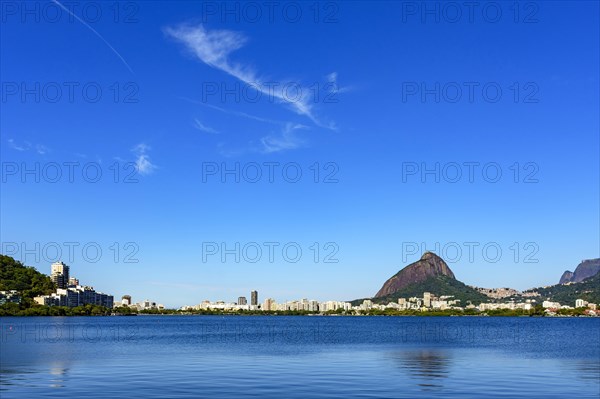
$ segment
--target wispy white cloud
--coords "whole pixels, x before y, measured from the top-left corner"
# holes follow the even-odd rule
[[[336,83],[337,82],[337,78],[338,76],[337,72],[333,72],[327,75],[327,81],[332,83]]]
[[[228,158],[237,157],[250,153],[261,153],[266,154],[280,152],[300,148],[306,146],[306,141],[297,136],[299,130],[309,129],[309,127],[301,124],[293,123],[288,123],[282,127],[281,131],[264,136],[257,142],[252,140],[241,146],[232,146],[227,142],[221,142],[217,143],[218,152],[220,155]]]
[[[230,60],[230,54],[243,47],[249,39],[241,33],[229,30],[207,30],[201,25],[194,26],[190,25],[180,25],[176,27],[168,27],[164,29],[165,33],[181,42],[199,59],[206,64],[224,72],[251,86],[262,93],[274,98],[290,106],[293,111],[308,118],[318,126],[333,129],[334,125],[322,123],[314,114],[313,107],[310,97],[311,91],[307,89],[301,90],[299,98],[291,98],[284,92],[284,88],[288,82],[279,85],[280,91],[266,84],[267,80],[262,78],[251,68]]]
[[[269,119],[249,114],[242,112],[230,110],[210,104],[195,100],[185,97],[178,97],[181,99],[188,102],[204,106],[218,111],[227,114],[242,117],[249,119],[267,123],[284,125],[286,122]]]
[[[51,151],[48,147],[40,143],[34,145],[27,141],[21,143],[17,143],[13,138],[7,140],[8,144],[10,148],[19,151],[26,151],[33,150],[40,155],[44,155]]]
[[[42,155],[46,154],[49,150],[48,147],[45,146],[41,144],[37,144],[36,147],[36,152],[41,155]]]
[[[220,132],[210,127],[205,125],[197,119],[194,119],[194,127],[199,130],[206,133],[213,134],[220,134]]]
[[[299,124],[288,123],[279,135],[271,135],[263,137],[261,140],[263,147],[263,153],[269,153],[278,152],[286,150],[296,149],[304,145],[304,141],[298,137],[296,131],[303,129],[307,129],[307,126]]]
[[[246,146],[242,147],[234,148],[230,146],[225,142],[221,142],[217,144],[217,148],[219,155],[228,158],[232,158],[241,156],[248,153],[254,153],[258,152],[255,146]]]
[[[134,73],[132,69],[124,58],[105,38],[86,22],[80,18],[72,12],[57,0],[52,0],[52,2],[56,4],[70,15],[73,17],[90,30],[106,44],[114,54],[118,57],[131,73]]]
[[[14,139],[8,139],[7,141],[10,148],[19,151],[26,151],[30,149],[31,147],[31,143],[27,142],[25,142],[22,144],[17,144]]]
[[[349,86],[347,86],[343,87],[339,85],[338,80],[338,73],[336,72],[332,72],[326,76],[327,82],[332,86],[328,88],[331,94],[331,92],[332,92],[336,94],[344,93],[353,90],[353,87]]]
[[[136,155],[135,165],[138,172],[142,175],[148,175],[154,172],[154,171],[158,167],[152,163],[148,154],[148,152],[151,148],[144,143],[140,143],[135,146],[131,151]]]

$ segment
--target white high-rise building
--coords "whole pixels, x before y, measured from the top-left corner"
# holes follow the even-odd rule
[[[424,292],[423,295],[423,305],[428,308],[431,307],[431,293],[427,292]]]
[[[69,266],[62,262],[56,262],[51,265],[51,277],[52,281],[56,284],[57,288],[63,289],[68,287],[69,281]]]
[[[262,309],[266,311],[273,311],[277,310],[277,305],[274,299],[272,298],[268,298],[264,301]]]
[[[588,302],[583,300],[584,299],[577,299],[575,302],[575,306],[576,308],[585,307],[588,305]]]
[[[123,296],[122,297],[122,306],[130,306],[132,303],[131,296],[129,295],[125,295]]]

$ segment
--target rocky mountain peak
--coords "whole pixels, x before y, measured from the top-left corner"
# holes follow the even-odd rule
[[[600,272],[600,257],[595,259],[591,259],[583,260],[576,268],[574,272],[568,270],[564,272],[560,279],[559,284],[574,283],[578,283],[586,279],[594,276]]]
[[[446,276],[455,279],[454,274],[442,258],[432,252],[425,252],[422,256],[419,261],[412,263],[401,270],[385,282],[381,289],[377,293],[374,297],[379,297],[389,295],[412,284],[420,283],[432,277],[441,276]]]

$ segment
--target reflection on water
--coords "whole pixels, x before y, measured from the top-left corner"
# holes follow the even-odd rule
[[[50,382],[50,387],[55,388],[63,388],[66,381],[66,379],[69,369],[66,364],[66,363],[58,361],[53,361],[50,366],[49,373],[51,377]]]
[[[600,359],[595,360],[587,359],[578,362],[574,365],[577,371],[578,378],[585,380],[597,382],[600,381]],[[600,392],[599,395],[600,398]]]
[[[398,366],[402,369],[408,372],[409,376],[416,381],[418,386],[422,387],[422,390],[430,390],[443,388],[443,379],[447,378],[451,368],[452,356],[450,351],[433,349],[427,349],[423,350],[411,350],[393,353],[391,356]]]
[[[216,317],[150,316],[131,318],[0,318],[0,398],[92,398],[122,397],[152,399],[170,398],[231,398],[283,397],[287,399],[332,398],[419,398],[436,399],[485,397],[489,399],[522,398],[534,399],[597,398],[600,387],[600,319],[451,318],[427,319],[418,318],[318,317]],[[465,334],[430,334],[439,327],[442,331],[461,331]]]

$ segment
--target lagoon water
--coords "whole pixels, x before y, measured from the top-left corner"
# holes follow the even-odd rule
[[[17,398],[280,398],[598,398],[600,394],[600,318],[382,317],[181,316],[139,316],[135,317],[1,318],[0,398]]]

